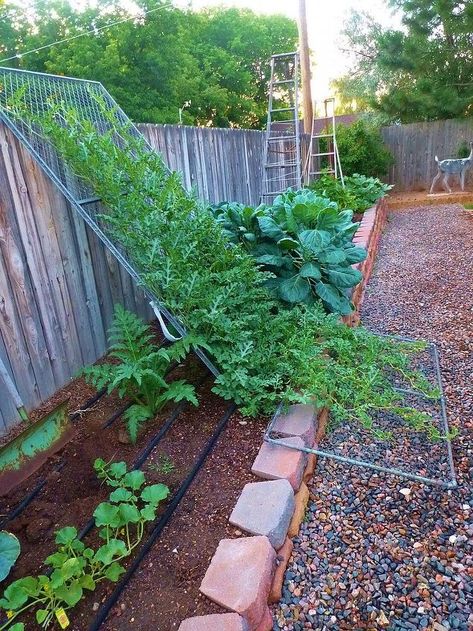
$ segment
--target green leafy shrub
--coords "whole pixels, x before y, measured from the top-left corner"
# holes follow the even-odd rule
[[[352,210],[339,211],[336,203],[307,189],[295,192],[290,190],[276,198],[271,207],[262,206],[255,210],[235,203],[216,206],[211,209],[232,243],[241,243],[264,269],[273,273],[275,277],[267,280],[265,284],[273,293],[275,297],[289,304],[305,303],[311,304],[321,299],[327,311],[343,314],[352,313],[352,304],[345,293],[362,279],[361,273],[351,265],[366,259],[366,251],[351,242],[358,225],[352,221]]]
[[[341,181],[326,173],[310,184],[309,188],[326,197],[336,202],[340,209],[351,209],[355,212],[360,213],[371,207],[390,190],[394,186],[385,184],[377,178],[369,177],[355,173],[351,176],[344,177],[344,187]]]
[[[94,591],[98,583],[106,579],[116,583],[125,570],[121,562],[129,556],[142,540],[146,523],[155,520],[158,506],[169,495],[169,488],[162,484],[145,485],[145,476],[141,470],[127,471],[126,462],[107,463],[100,458],[93,463],[98,476],[114,489],[107,502],[100,503],[94,512],[95,523],[99,530],[99,537],[105,542],[97,549],[87,546],[78,537],[77,529],[70,525],[57,531],[55,539],[57,550],[46,558],[45,563],[53,570],[50,575],[27,576],[13,582],[5,589],[0,606],[7,614],[8,622],[0,626],[0,630],[8,629],[18,631],[24,629],[23,623],[13,623],[16,617],[30,609],[35,609],[36,622],[43,628],[49,627],[59,609],[71,609],[83,598],[85,590]]]
[[[182,339],[166,348],[159,348],[153,341],[154,337],[149,326],[145,324],[134,314],[125,310],[121,305],[116,305],[112,324],[109,332],[110,356],[118,362],[90,366],[83,369],[84,378],[99,390],[106,387],[108,393],[116,390],[120,397],[131,399],[134,403],[123,413],[127,429],[132,441],[136,442],[140,425],[147,420],[152,419],[167,402],[186,400],[197,406],[198,402],[195,393],[194,387],[183,380],[178,380],[168,383],[164,380],[166,372],[172,362],[182,360],[188,353],[193,343],[205,344],[201,339],[197,340],[191,336]]]
[[[381,178],[387,175],[389,167],[393,164],[393,158],[391,153],[384,144],[379,128],[364,119],[361,119],[350,125],[337,125],[336,136],[343,175],[350,176],[356,173],[361,173],[372,177]],[[326,143],[323,138],[320,140],[321,152],[326,151]]]
[[[361,422],[376,406],[380,392],[392,402],[386,408],[400,404],[400,395],[387,382],[386,371],[394,354],[403,372],[409,372],[409,356],[404,347],[361,329],[354,335],[333,316],[324,314],[319,305],[296,304],[291,307],[274,299],[264,285],[273,275],[261,269],[245,247],[230,245],[222,228],[205,206],[183,188],[179,175],[168,171],[159,155],[148,150],[142,138],[136,136],[127,124],[117,125],[114,113],[98,100],[103,116],[110,116],[111,128],[98,130],[78,112],[51,99],[47,111],[31,121],[54,145],[72,170],[91,185],[104,204],[103,229],[121,248],[140,274],[141,282],[179,318],[190,333],[205,340],[206,348],[221,372],[214,382],[213,391],[224,398],[234,400],[245,415],[272,413],[279,402],[303,402],[329,406],[337,417]],[[344,350],[332,358],[326,357],[325,346],[329,341]]]
[[[0,533],[0,581],[4,580],[8,575],[15,563],[20,553],[20,544],[16,536],[9,532],[1,530]]]

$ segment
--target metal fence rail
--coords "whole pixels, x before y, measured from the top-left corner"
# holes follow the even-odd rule
[[[365,458],[353,457],[337,453],[335,449],[322,449],[316,444],[313,448],[307,447],[298,447],[277,434],[274,428],[277,419],[282,410],[282,403],[278,408],[267,427],[263,439],[270,444],[281,446],[334,460],[344,464],[358,466],[416,481],[448,489],[453,489],[457,487],[457,483],[453,458],[445,401],[442,386],[438,351],[436,345],[431,342],[427,342],[427,348],[434,366],[436,384],[440,394],[435,403],[440,416],[439,428],[443,431],[445,438],[441,439],[444,446],[443,456],[448,469],[449,477],[445,479],[441,477],[442,471],[439,472],[440,477],[430,477],[414,473],[406,468],[399,468],[380,465]],[[395,387],[395,390],[399,391],[401,395],[413,395],[422,399],[428,399],[422,393],[408,389]],[[412,342],[419,341],[403,337],[390,335],[382,335],[404,342]],[[366,444],[359,447],[365,457],[368,450]],[[430,459],[430,453],[425,453],[426,460]]]

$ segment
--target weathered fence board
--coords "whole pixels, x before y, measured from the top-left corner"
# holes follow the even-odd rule
[[[440,159],[456,157],[459,149],[463,144],[473,140],[473,119],[463,119],[461,120],[449,120],[388,126],[382,129],[382,135],[385,143],[393,154],[395,161],[389,172],[389,182],[396,185],[396,190],[401,191],[429,190],[433,178],[437,171],[437,167],[434,159],[436,154]],[[471,169],[466,183],[469,188],[473,188],[473,169]],[[457,181],[454,186],[459,186]]]

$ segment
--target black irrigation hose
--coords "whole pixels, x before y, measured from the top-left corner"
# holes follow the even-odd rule
[[[177,405],[165,422],[144,448],[139,456],[135,460],[131,468],[136,469],[140,468],[146,460],[154,448],[159,443],[169,430],[178,417],[187,405],[187,401],[183,401]],[[95,520],[92,516],[78,534],[78,539],[82,539],[84,537],[91,531],[95,524]],[[206,372],[196,385],[199,386],[208,378],[208,372]]]
[[[74,413],[69,415],[69,420],[73,422],[82,415],[82,413],[86,411],[100,399],[106,392],[106,388],[103,388],[85,402],[84,406]]]
[[[89,627],[88,631],[98,631],[110,612],[111,608],[115,605],[124,589],[146,555],[150,550],[167,524],[210,453],[232,415],[238,406],[232,403],[226,411],[223,417],[219,422],[216,430],[200,454],[192,469],[173,497],[166,510],[160,518],[156,521],[153,529],[143,545],[142,545],[138,554],[133,560],[123,576],[122,580],[118,583],[112,593],[99,610],[96,617]]]
[[[21,514],[23,511],[33,500],[39,493],[47,483],[48,479],[47,477],[41,479],[28,495],[27,495],[4,517],[0,523],[0,530],[10,521],[11,521]],[[66,463],[62,461],[58,466],[54,468],[52,472],[58,472],[62,470]]]

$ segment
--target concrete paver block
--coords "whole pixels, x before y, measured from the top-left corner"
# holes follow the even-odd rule
[[[210,599],[226,608],[239,614],[246,619],[251,630],[256,629],[265,616],[268,597],[276,564],[276,553],[266,536],[256,536],[244,538],[221,540],[208,568],[200,587],[200,591]]]
[[[290,405],[287,412],[279,414],[276,418],[273,426],[273,430],[283,436],[298,436],[303,439],[306,447],[312,447],[314,442],[315,437],[317,413],[313,405],[300,404]]]
[[[283,479],[246,484],[232,512],[229,520],[231,524],[240,528],[245,531],[255,535],[263,535],[267,536],[272,546],[277,550],[283,545],[294,510],[295,503],[293,490],[288,480]]]
[[[307,458],[307,453],[298,450],[286,447],[277,443],[281,441],[285,442],[299,448],[305,448],[304,441],[299,437],[289,437],[275,441],[275,443],[264,442],[259,451],[252,467],[252,472],[259,477],[267,479],[287,479],[296,492],[300,485]]]
[[[224,614],[214,614],[189,618],[183,621],[179,627],[178,631],[250,631],[250,628],[244,618],[235,613],[228,613]]]

